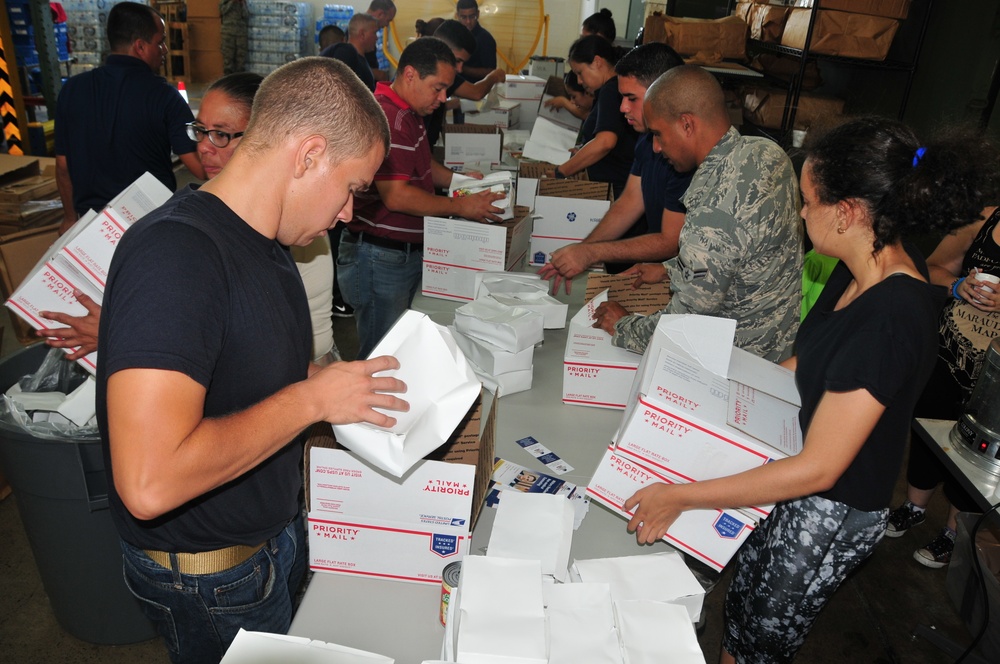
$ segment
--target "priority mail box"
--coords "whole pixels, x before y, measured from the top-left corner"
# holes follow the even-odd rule
[[[685,481],[698,481],[733,475],[800,452],[803,440],[798,423],[798,397],[793,372],[732,346],[733,323],[724,319],[691,315],[663,315],[636,374],[636,383],[620,431],[615,435],[616,453]],[[755,513],[768,513],[770,506],[755,506]],[[706,380],[706,371],[715,374],[715,380]]]
[[[562,402],[567,404],[619,409],[625,409],[630,402],[629,397],[642,356],[612,344],[612,335],[593,326],[594,312],[600,304],[606,301],[618,301],[629,311],[648,315],[664,308],[669,301],[669,283],[646,285],[639,289],[631,289],[633,278],[622,275],[591,274],[588,278],[587,291],[587,303],[574,317],[570,323],[564,357]]]
[[[112,257],[119,241],[131,224],[109,207],[103,210],[61,249],[60,256],[72,264],[98,288],[102,291],[105,287]]]
[[[494,166],[499,166],[501,159],[504,136],[502,131],[497,127],[478,124],[445,124],[442,129],[445,151],[443,164],[452,169],[462,169],[465,164],[485,162],[489,162]]]
[[[518,126],[523,129],[531,129],[539,112],[539,108],[547,79],[536,76],[528,75],[507,75],[505,82],[498,84],[495,88],[501,101],[518,102],[520,106]]]
[[[614,198],[610,183],[588,181],[544,179],[538,183],[538,192],[534,202],[535,221],[532,234],[532,243],[528,261],[532,265],[544,265],[555,249],[580,241],[588,236],[607,212]]]
[[[486,223],[438,217],[424,217],[424,234],[422,292],[426,296],[459,301],[472,301],[475,297],[475,274],[482,271],[516,270],[521,267],[528,251],[532,224],[532,218],[526,209],[518,206],[514,211],[514,219],[499,223]]]
[[[484,407],[478,398],[450,441],[416,465],[402,479],[373,468],[348,451],[338,448],[328,427],[321,436],[312,436],[307,450],[310,569],[316,571],[440,585],[443,567],[463,557],[468,551],[472,529],[486,493],[492,471],[497,403],[494,399],[484,425],[481,420]]]
[[[465,123],[492,126],[507,129],[516,129],[519,125],[521,102],[499,100],[496,107],[486,108],[478,112],[465,113]]]
[[[59,223],[26,230],[0,236],[0,293],[6,300],[38,266],[38,261],[46,255],[50,247],[58,238]],[[10,308],[8,312],[16,335],[21,344],[37,341],[33,328]]]
[[[551,171],[555,168],[554,164],[546,162],[521,161],[519,165],[516,192],[516,204],[528,207],[530,211],[534,209],[534,204],[538,191],[538,183],[544,179],[547,171]],[[565,179],[578,180],[588,180],[586,170]]]
[[[682,512],[668,530],[662,540],[694,557],[718,571],[722,570],[756,526],[756,519],[739,510],[697,509]],[[613,448],[609,446],[587,488],[587,494],[595,501],[628,520],[635,514],[624,509],[624,503],[641,488],[654,483],[678,484],[679,480],[669,475],[647,467],[615,452]]]

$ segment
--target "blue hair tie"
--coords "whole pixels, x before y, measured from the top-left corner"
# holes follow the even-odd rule
[[[926,153],[927,149],[926,147],[919,147],[915,152],[912,162],[912,167],[915,168],[917,167],[920,161]]]

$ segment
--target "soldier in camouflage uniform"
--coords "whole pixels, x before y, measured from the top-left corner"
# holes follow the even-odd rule
[[[735,345],[775,362],[789,358],[799,320],[802,265],[802,229],[799,213],[798,185],[791,163],[779,146],[765,138],[743,137],[730,125],[721,88],[712,76],[699,68],[682,67],[673,69],[650,86],[644,104],[644,114],[654,138],[654,149],[668,159],[680,173],[698,168],[682,201],[687,211],[679,239],[679,255],[649,271],[639,268],[644,274],[669,275],[673,299],[664,311],[647,317],[628,313],[618,303],[605,303],[597,310],[598,326],[614,335],[613,344],[641,353],[645,350],[661,314],[695,313],[736,319]]]
[[[221,0],[219,6],[221,21],[221,50],[223,58],[224,75],[245,71],[246,67],[248,48],[249,11],[245,0]]]

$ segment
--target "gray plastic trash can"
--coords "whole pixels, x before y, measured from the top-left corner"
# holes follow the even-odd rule
[[[99,438],[72,441],[35,438],[22,429],[0,421],[0,466],[9,480],[43,584],[58,623],[73,636],[89,643],[122,645],[152,639],[156,633],[123,581],[119,539],[108,508],[107,481]],[[5,391],[25,375],[35,373],[49,348],[41,344],[20,351],[0,362],[0,391]]]

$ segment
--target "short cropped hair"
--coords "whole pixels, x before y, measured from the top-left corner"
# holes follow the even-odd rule
[[[364,13],[356,13],[350,18],[348,25],[348,35],[350,39],[356,37],[359,32],[367,27],[373,28],[373,29],[377,28],[377,20],[371,15]]]
[[[334,44],[344,42],[346,37],[344,31],[337,25],[329,24],[322,27],[319,32],[319,43],[320,51]]]
[[[475,38],[470,31],[460,22],[454,19],[450,19],[445,21],[434,31],[433,36],[444,41],[451,47],[467,51],[470,56],[476,51],[477,44]]]
[[[610,42],[614,41],[616,37],[616,26],[610,10],[603,7],[600,11],[589,16],[582,22],[582,28],[593,34],[598,35],[606,39]]]
[[[686,113],[703,119],[720,121],[725,118],[728,124],[728,111],[726,107],[724,93],[719,83],[713,75],[697,65],[680,65],[669,70],[654,81],[649,87],[645,96],[645,101],[659,117],[675,119]]]
[[[408,66],[414,68],[422,79],[437,73],[438,69],[438,63],[443,62],[455,68],[457,63],[451,48],[447,43],[436,37],[422,37],[409,44],[403,51],[400,56],[397,67],[397,72],[401,72]]]
[[[264,79],[255,97],[251,117],[240,147],[242,151],[259,156],[279,143],[287,136],[319,134],[326,138],[333,164],[365,156],[376,146],[380,146],[388,153],[390,133],[386,116],[372,94],[347,65],[334,58],[311,56],[299,59],[281,66]]]
[[[220,92],[226,95],[238,105],[243,106],[248,116],[251,112],[254,98],[263,80],[261,75],[250,72],[238,72],[223,76],[215,81],[207,88],[206,93],[214,91]]]
[[[571,45],[568,56],[568,60],[581,64],[592,64],[595,57],[599,56],[612,66],[616,64],[620,56],[616,48],[607,39],[595,34],[579,38]]]
[[[366,12],[377,12],[375,11],[391,12],[396,10],[396,6],[393,0],[372,0]]]
[[[456,7],[456,11],[461,10],[466,10],[471,9],[479,11],[479,6],[476,0],[457,0]]]
[[[664,73],[673,68],[684,64],[683,60],[672,47],[664,43],[658,42],[651,42],[632,49],[623,56],[615,66],[615,71],[618,76],[635,78],[642,86],[647,88]]]
[[[112,7],[108,15],[107,24],[107,35],[112,50],[117,51],[127,50],[131,44],[140,39],[147,42],[151,42],[160,29],[160,14],[148,6],[132,2],[122,2]]]

